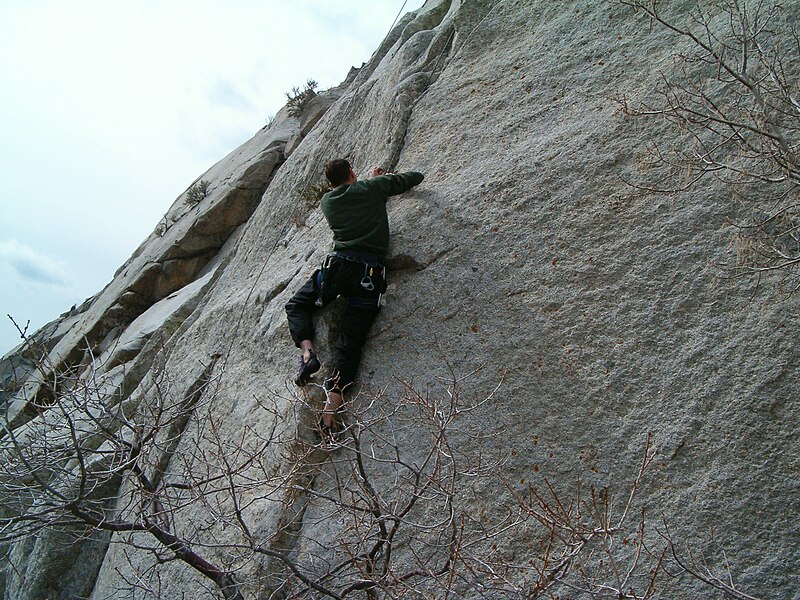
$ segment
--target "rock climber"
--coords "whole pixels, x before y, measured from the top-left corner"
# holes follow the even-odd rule
[[[314,348],[313,314],[316,308],[325,305],[340,296],[347,299],[340,325],[340,332],[333,351],[333,364],[325,383],[326,401],[319,424],[324,437],[332,434],[335,414],[344,402],[343,394],[353,384],[367,335],[379,311],[381,295],[386,291],[386,275],[384,261],[389,242],[389,229],[386,205],[389,196],[401,194],[422,182],[424,175],[418,172],[388,173],[378,167],[372,168],[367,180],[359,180],[346,159],[336,159],[326,163],[325,172],[331,188],[320,200],[321,209],[333,233],[334,251],[327,255],[322,265],[285,306],[291,335],[295,344],[302,352],[298,371],[294,379],[295,385],[304,386],[321,365]]]

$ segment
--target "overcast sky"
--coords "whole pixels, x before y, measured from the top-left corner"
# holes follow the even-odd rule
[[[178,195],[207,168],[249,138],[286,103],[285,92],[313,77],[323,89],[340,84],[350,68],[368,60],[398,15],[421,7],[421,0],[0,0],[0,297],[0,356],[20,341],[6,313],[33,331],[100,290],[153,228]]]

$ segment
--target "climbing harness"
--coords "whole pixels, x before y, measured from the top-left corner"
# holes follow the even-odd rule
[[[368,292],[378,291],[377,305],[379,305],[385,288],[386,276],[386,268],[383,264],[383,258],[375,254],[355,251],[334,251],[326,256],[320,269],[315,276],[315,284],[318,290],[322,291],[325,287],[326,278],[331,266],[335,260],[343,260],[363,265],[364,269],[363,274],[359,282],[360,287]],[[318,301],[318,305],[323,305],[321,295]],[[381,278],[376,282],[375,277]]]
[[[349,250],[344,251],[334,251],[327,256],[328,259],[335,258],[341,259],[366,265],[368,267],[378,268],[383,267],[383,257],[372,253]]]

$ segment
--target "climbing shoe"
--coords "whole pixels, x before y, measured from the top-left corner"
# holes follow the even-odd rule
[[[321,365],[315,353],[312,351],[308,360],[306,362],[301,355],[300,360],[299,369],[294,381],[296,385],[301,387],[306,385],[312,375],[320,369]]]

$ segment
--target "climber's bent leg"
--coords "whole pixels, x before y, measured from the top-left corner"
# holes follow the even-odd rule
[[[291,337],[298,348],[303,348],[303,342],[311,342],[314,338],[313,315],[319,295],[313,275],[287,303],[285,307]]]
[[[352,384],[355,379],[367,335],[379,311],[377,298],[349,298],[342,319],[340,333],[334,348],[333,367],[332,375],[326,380],[326,387],[328,398],[323,416],[323,420],[327,426],[332,420],[333,413],[340,407],[343,401],[343,394]]]

